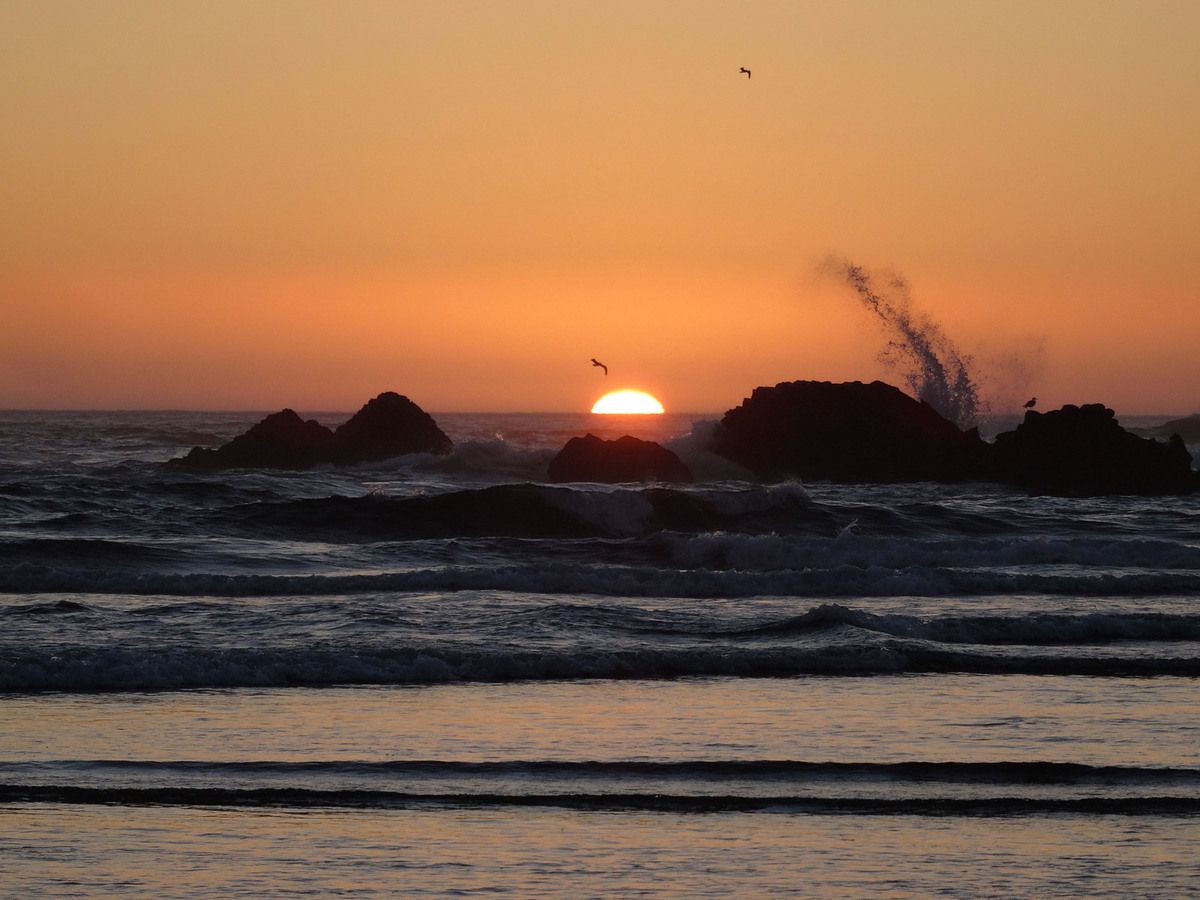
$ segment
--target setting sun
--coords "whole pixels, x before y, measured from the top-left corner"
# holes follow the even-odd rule
[[[591,412],[597,414],[661,414],[665,411],[663,405],[653,396],[642,391],[627,389],[607,393],[593,405]]]

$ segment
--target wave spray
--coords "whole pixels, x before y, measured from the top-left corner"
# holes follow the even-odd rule
[[[975,426],[980,412],[979,392],[971,369],[972,359],[962,354],[936,323],[914,310],[909,285],[901,276],[887,275],[883,287],[862,267],[848,260],[831,257],[821,267],[840,279],[853,290],[863,305],[881,321],[887,334],[887,345],[879,356],[880,361],[901,373],[913,394],[963,429]]]

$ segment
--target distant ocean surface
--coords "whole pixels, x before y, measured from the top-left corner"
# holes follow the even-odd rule
[[[303,471],[186,472],[162,465],[195,445],[218,446],[261,419],[262,413],[0,412],[0,895],[137,897],[506,895],[515,897],[1040,896],[1198,896],[1200,874],[1200,497],[1048,499],[993,485],[756,484],[702,448],[713,416],[594,417],[589,414],[434,414],[457,446],[449,457],[410,456],[371,466]],[[675,449],[699,477],[694,486],[546,484],[547,463],[568,438],[589,432],[656,439]],[[348,415],[304,413],[334,426]]]

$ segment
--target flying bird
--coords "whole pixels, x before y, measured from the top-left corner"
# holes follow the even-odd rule
[[[606,377],[608,373],[608,367],[594,358],[592,358],[591,363],[593,366],[602,368]]]
[[[751,72],[752,71],[745,67],[739,67],[739,74],[745,74],[748,79],[752,77]]]
[[[1035,407],[1037,402],[1037,398],[1033,397],[1023,405],[1025,409],[1031,409]]]

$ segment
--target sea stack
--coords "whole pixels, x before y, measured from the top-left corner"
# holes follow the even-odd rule
[[[340,464],[351,464],[376,461],[404,454],[417,453],[448,454],[452,448],[452,441],[438,426],[433,418],[408,398],[393,392],[385,392],[368,402],[349,420],[337,428],[334,433],[329,455],[330,461]]]
[[[334,431],[314,420],[303,421],[291,408],[269,415],[246,432],[216,449],[194,447],[186,456],[169,461],[171,465],[202,469],[254,468],[302,469],[322,464],[350,465],[381,460],[409,453],[447,454],[452,448],[452,443],[432,418],[408,398],[393,392],[385,392],[367,403],[350,419]]]
[[[204,469],[261,468],[303,469],[326,461],[333,434],[332,430],[311,419],[306,421],[289,408],[268,416],[245,432],[217,449],[195,447],[184,457],[170,460],[170,464],[190,468]]]
[[[885,383],[795,381],[757,388],[740,406],[726,412],[714,434],[714,451],[766,480],[802,479],[853,482],[959,481],[982,477],[989,449],[976,430],[963,431],[926,404]]]
[[[1118,494],[1158,495],[1186,493],[1200,488],[1200,477],[1191,469],[1191,457],[1182,439],[1175,433],[1166,443],[1136,436],[1119,425],[1113,410],[1097,403],[1082,406],[1068,405],[1050,412],[1028,411],[1018,429],[997,436],[995,443],[995,466],[998,479],[1034,492],[1068,496],[1092,496]]]
[[[627,435],[612,441],[606,441],[590,433],[584,437],[571,438],[549,465],[549,480],[553,482],[590,482],[613,483],[646,481],[681,482],[692,482],[692,475],[676,454],[654,442],[641,440]]]

